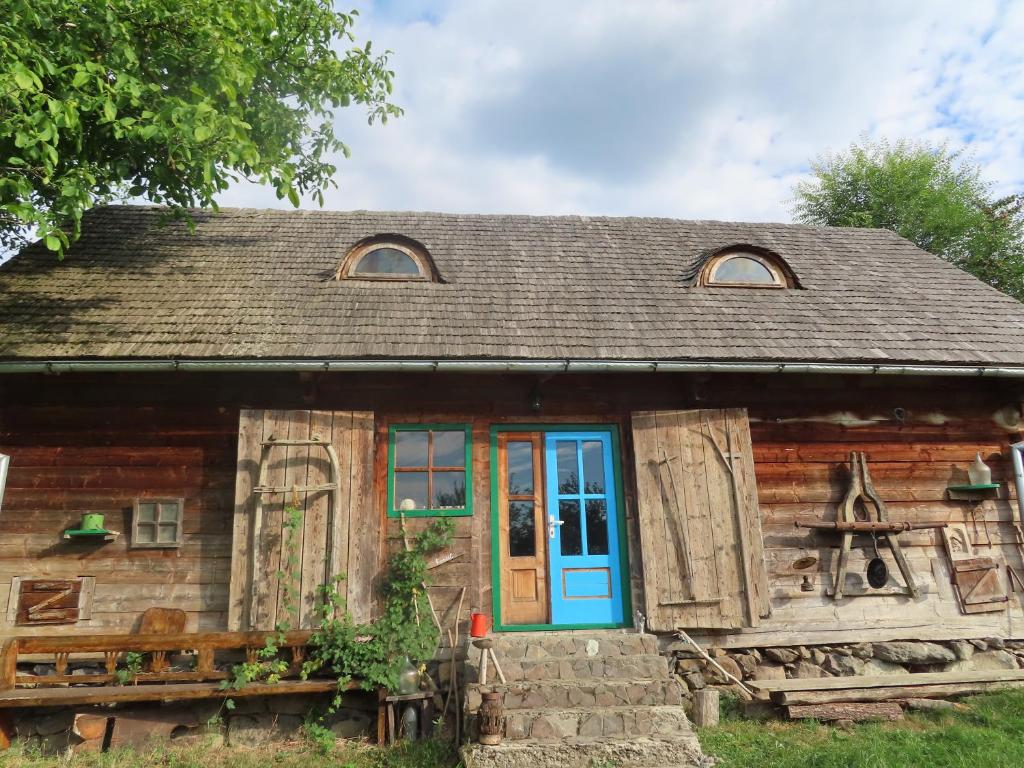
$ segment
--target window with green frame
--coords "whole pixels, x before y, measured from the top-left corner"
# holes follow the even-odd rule
[[[397,517],[402,513],[409,517],[446,516],[468,516],[472,514],[471,441],[471,427],[460,424],[393,425],[389,431],[388,468],[388,517]]]

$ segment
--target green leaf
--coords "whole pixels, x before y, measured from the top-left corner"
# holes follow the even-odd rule
[[[23,90],[35,90],[35,82],[28,70],[23,67],[20,67],[13,72],[16,85]]]
[[[53,235],[47,235],[45,238],[45,246],[51,251],[60,251],[62,246],[61,240],[57,237]]]
[[[155,203],[214,208],[217,196],[233,179],[246,178],[273,185],[281,196],[298,205],[300,188],[315,196],[334,182],[333,154],[343,151],[336,111],[347,108],[365,110],[368,116],[398,115],[401,110],[389,103],[392,78],[386,59],[353,35],[352,18],[336,11],[328,0],[251,0],[241,3],[152,0],[8,0],[0,17],[0,75],[12,92],[0,111],[0,135],[9,141],[5,154],[18,156],[0,171],[0,205],[12,215],[0,228],[0,242],[23,243],[25,228],[60,240],[60,254],[77,238],[83,210],[115,199],[124,190],[140,193]]]

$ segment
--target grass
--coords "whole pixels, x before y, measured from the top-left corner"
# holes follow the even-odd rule
[[[16,746],[5,752],[0,752],[0,767],[5,768],[452,768],[458,762],[450,743],[439,741],[425,741],[413,743],[403,743],[393,748],[383,749],[367,744],[340,742],[333,750],[327,751],[313,743],[301,743],[253,748],[233,747],[215,747],[200,743],[187,746],[167,746],[141,750],[126,749],[112,750],[105,753],[77,753],[59,757]]]
[[[719,758],[718,768],[1021,768],[1024,764],[1024,689],[979,696],[966,701],[962,711],[914,714],[899,722],[863,724],[846,730],[810,722],[760,722],[740,719],[727,703],[721,726],[701,730],[699,735],[704,751]],[[212,747],[208,744],[154,748],[149,750],[117,750],[104,753],[81,753],[58,757],[49,756],[18,746],[0,754],[0,768],[453,768],[459,762],[449,743],[438,741],[406,743],[387,749],[344,741],[329,751],[313,740],[286,745],[251,748]]]
[[[966,708],[960,711],[913,714],[897,723],[864,723],[845,730],[808,721],[788,723],[742,720],[728,712],[719,727],[700,730],[699,737],[705,751],[720,758],[719,768],[1020,768],[1024,765],[1024,690],[1013,690],[979,696],[965,701]]]

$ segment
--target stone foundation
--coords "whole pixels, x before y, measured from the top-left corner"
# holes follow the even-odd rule
[[[326,711],[332,696],[283,696],[237,698],[233,709],[229,709],[220,701],[202,701],[185,704],[135,704],[116,707],[88,707],[29,709],[12,711],[16,739],[47,753],[74,751],[100,751],[109,747],[128,746],[141,749],[154,742],[183,744],[197,742],[243,746],[253,746],[298,738],[302,726],[311,715]],[[345,695],[345,705],[335,714],[325,717],[323,723],[339,738],[364,738],[376,735],[376,694],[353,692]],[[75,721],[79,714],[89,719],[90,729],[76,734]]]
[[[812,646],[731,649],[709,648],[708,652],[722,668],[743,681],[858,676],[904,675],[923,672],[962,672],[1024,669],[1024,640],[988,639],[939,642],[900,641]],[[664,649],[672,657],[674,673],[686,684],[689,692],[711,686],[727,688],[734,684],[705,660],[688,644],[674,641]]]

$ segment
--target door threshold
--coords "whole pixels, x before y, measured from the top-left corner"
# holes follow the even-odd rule
[[[597,624],[534,624],[512,625],[494,625],[493,632],[524,632],[547,631],[578,631],[624,629],[633,629],[632,625],[623,623],[601,623]]]

